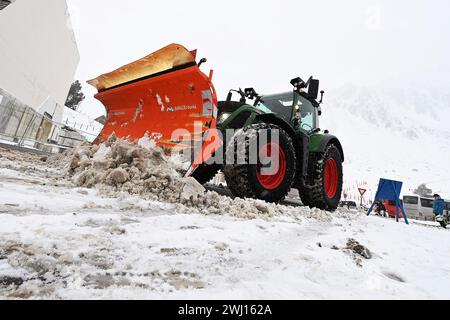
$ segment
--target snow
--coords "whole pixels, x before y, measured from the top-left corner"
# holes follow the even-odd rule
[[[156,147],[156,140],[150,138],[148,134],[145,134],[142,138],[138,140],[138,145],[145,149],[152,149]]]
[[[107,156],[111,151],[111,147],[106,146],[105,144],[101,144],[99,148],[93,156],[93,160],[99,161],[104,160],[105,160]]]
[[[436,192],[450,199],[450,177],[448,173],[448,162],[450,158],[450,148],[448,143],[450,136],[448,123],[450,119],[450,95],[448,89],[427,88],[407,85],[392,87],[384,85],[364,87],[349,84],[331,92],[325,98],[321,120],[321,129],[328,129],[341,140],[346,157],[344,168],[345,188],[349,194],[349,199],[359,201],[358,186],[368,189],[366,200],[374,198],[380,177],[404,182],[402,195],[411,195],[420,184],[425,183]]]
[[[427,225],[396,223],[392,220],[346,211],[339,211],[333,214],[297,207],[278,206],[281,212],[272,216],[240,217],[223,210],[214,214],[195,212],[181,213],[177,205],[130,194],[113,197],[104,195],[96,188],[91,189],[75,187],[70,178],[66,179],[64,163],[71,162],[67,154],[57,159],[43,159],[38,156],[0,149],[0,298],[13,299],[286,299],[450,299],[450,261],[444,253],[450,251],[449,232],[432,224]],[[349,239],[354,239],[370,251],[372,258],[366,259],[347,248]],[[106,157],[106,151],[96,151]]]

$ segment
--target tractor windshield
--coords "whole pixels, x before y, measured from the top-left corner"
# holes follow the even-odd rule
[[[291,122],[293,109],[294,100],[294,96],[293,92],[284,93],[280,94],[263,96],[261,100],[256,107],[261,110],[267,113],[272,113],[276,114],[276,115],[289,123]]]
[[[309,100],[300,95],[298,95],[298,102],[299,108],[301,129],[307,132],[314,130],[317,126],[317,119],[316,110],[315,108]]]

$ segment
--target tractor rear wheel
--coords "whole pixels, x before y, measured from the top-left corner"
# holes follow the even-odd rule
[[[290,190],[294,181],[296,170],[296,158],[292,140],[286,132],[276,125],[262,123],[260,124],[255,124],[238,132],[227,147],[226,152],[232,162],[225,165],[224,173],[227,184],[232,193],[236,196],[244,198],[251,198],[260,199],[269,202],[278,203],[284,199]]]
[[[308,176],[308,186],[300,189],[299,191],[303,204],[308,206],[330,211],[336,210],[339,204],[341,198],[343,179],[343,173],[342,158],[338,149],[334,144],[329,145],[324,153],[311,155],[309,161]]]

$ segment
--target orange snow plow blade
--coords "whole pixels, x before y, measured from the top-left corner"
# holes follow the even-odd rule
[[[94,97],[102,102],[107,111],[107,119],[104,127],[96,141],[104,142],[112,135],[130,141],[134,141],[147,136],[159,146],[167,149],[182,148],[192,148],[194,141],[203,142],[201,154],[196,158],[192,169],[207,160],[215,150],[219,148],[221,143],[217,138],[210,138],[215,135],[217,112],[217,98],[215,90],[210,78],[200,70],[195,61],[195,53],[189,51],[181,45],[172,44],[146,57],[88,82],[98,89],[99,93]],[[203,154],[206,149],[208,154]]]

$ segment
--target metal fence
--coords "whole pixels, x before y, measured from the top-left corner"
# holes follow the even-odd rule
[[[0,140],[21,146],[29,147],[49,152],[60,152],[65,149],[75,147],[87,139],[75,130],[54,121],[50,115],[46,114],[41,114],[21,102],[0,89]]]

